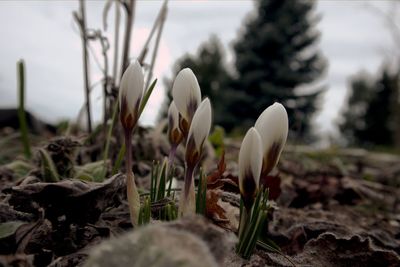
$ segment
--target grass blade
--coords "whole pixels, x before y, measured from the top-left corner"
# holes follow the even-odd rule
[[[157,82],[157,79],[155,79],[150,86],[146,91],[144,96],[140,104],[139,111],[139,118],[142,113],[150,97]]]
[[[52,159],[48,152],[42,148],[40,150],[39,148],[39,153],[41,161],[41,173],[43,178],[45,182],[56,182],[60,181],[58,172]]]
[[[25,106],[25,68],[24,61],[20,59],[17,63],[18,86],[18,100],[19,98],[18,114],[19,124],[21,133],[21,137],[24,149],[24,154],[27,159],[30,159],[32,154],[31,151],[28,135],[28,128],[26,119]]]
[[[121,166],[122,165],[122,161],[124,157],[126,148],[125,144],[123,144],[122,143],[121,148],[118,154],[117,159],[112,170],[112,175],[115,175],[117,173]]]

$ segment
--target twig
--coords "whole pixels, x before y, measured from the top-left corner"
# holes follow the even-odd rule
[[[115,26],[114,45],[114,57],[113,68],[114,86],[117,82],[118,62],[118,58],[119,40],[119,36],[120,16],[120,11],[118,2],[116,2],[115,9]]]
[[[107,37],[106,37],[102,35],[100,29],[98,32],[98,37],[100,41],[102,48],[102,52],[104,61],[103,76],[104,77],[103,82],[103,92],[104,96],[103,107],[103,122],[104,136],[105,136],[107,131],[106,129],[108,118],[107,99],[109,94],[108,93],[109,84],[108,73],[108,55],[107,53],[109,49],[109,43]]]
[[[145,57],[146,57],[148,51],[148,47],[151,40],[160,22],[161,17],[164,15],[167,3],[168,0],[166,0],[163,4],[158,14],[148,37],[146,40],[145,44],[144,44],[140,54],[139,55],[138,59],[139,63],[143,66]]]
[[[120,71],[121,77],[128,66],[129,64],[129,51],[131,35],[134,17],[135,5],[135,0],[127,0],[127,2],[124,2],[123,5],[125,8],[127,14],[126,23],[125,33],[123,51],[122,66]]]
[[[79,0],[79,8],[80,12],[79,16],[76,12],[73,13],[76,20],[79,26],[81,35],[83,50],[84,77],[85,99],[86,103],[87,119],[87,124],[89,135],[91,135],[92,131],[91,113],[90,102],[90,94],[89,87],[90,89],[89,74],[89,62],[87,44],[87,43],[86,21],[84,0]]]
[[[161,39],[161,35],[163,30],[163,26],[164,26],[167,13],[167,6],[168,0],[165,0],[165,1],[160,12],[160,16],[159,27],[153,51],[153,53],[147,78],[146,85],[145,83],[145,88],[148,88],[149,85],[153,75],[153,71],[155,63],[155,58],[156,60],[159,44]]]

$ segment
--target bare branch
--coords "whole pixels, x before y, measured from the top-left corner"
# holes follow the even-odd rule
[[[144,64],[144,60],[146,56],[148,51],[148,47],[151,40],[153,36],[155,31],[159,25],[162,16],[164,15],[167,4],[168,1],[166,0],[161,7],[159,12],[154,23],[149,35],[139,55],[138,60],[142,66]]]
[[[165,1],[160,12],[160,17],[159,26],[155,43],[153,51],[153,53],[150,65],[149,71],[146,82],[145,87],[147,89],[151,81],[153,75],[153,71],[155,63],[155,60],[157,56],[160,41],[167,14],[167,6],[168,0],[165,0]]]
[[[128,0],[123,2],[123,6],[125,7],[126,13],[126,24],[124,41],[123,52],[122,64],[121,71],[121,76],[129,64],[129,51],[132,28],[134,19],[135,5],[136,1],[134,0]]]
[[[87,121],[87,125],[89,136],[92,132],[92,129],[90,101],[90,93],[89,70],[89,62],[87,44],[86,18],[85,9],[85,5],[84,0],[79,0],[79,15],[77,12],[73,12],[73,15],[79,25],[82,42],[83,51],[84,79],[85,98],[86,104]]]

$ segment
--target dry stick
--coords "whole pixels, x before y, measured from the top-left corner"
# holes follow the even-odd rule
[[[119,40],[119,36],[120,16],[120,11],[118,3],[116,3],[115,8],[115,26],[114,45],[114,54],[113,71],[114,85],[118,84],[117,83],[117,79],[118,63],[118,58]]]
[[[84,0],[79,0],[80,11],[80,15],[79,17],[75,14],[77,20],[80,27],[81,36],[83,49],[84,74],[85,99],[86,100],[87,122],[87,123],[89,135],[91,135],[92,131],[92,127],[90,107],[90,94],[89,90],[90,86],[89,77],[89,63],[87,47],[87,41],[86,22],[85,9]],[[91,141],[90,139],[89,142]]]
[[[153,36],[153,35],[159,24],[160,20],[161,17],[164,12],[164,8],[166,7],[167,1],[168,0],[166,0],[162,6],[158,14],[148,37],[144,45],[138,58],[139,63],[143,66],[144,60],[147,54],[149,44]]]
[[[113,74],[111,82],[111,94],[109,104],[109,114],[113,114],[113,106],[115,105],[116,101],[114,101],[113,94],[113,90],[117,88],[118,76],[118,66],[119,38],[120,18],[120,10],[119,3],[120,2],[116,1],[115,8],[115,23],[114,48],[113,69]],[[114,121],[111,123],[115,123],[115,118],[110,118]]]
[[[129,51],[131,35],[134,16],[135,5],[135,1],[133,0],[128,0],[128,1],[124,3],[124,6],[127,14],[126,25],[124,41],[123,52],[122,66],[120,72],[121,70],[121,77],[128,66],[129,64]]]
[[[155,61],[157,54],[160,41],[162,32],[166,17],[167,11],[167,3],[168,1],[166,0],[164,3],[160,12],[160,16],[159,27],[156,39],[152,57],[149,72],[147,78],[146,85],[145,83],[145,88],[149,88],[148,87],[152,78]]]
[[[109,83],[108,80],[108,56],[107,52],[109,48],[109,44],[107,38],[103,36],[102,35],[100,31],[99,33],[99,37],[102,48],[102,52],[104,60],[103,77],[103,94],[104,92],[103,110],[104,114],[103,115],[103,122],[104,136],[106,136],[107,129],[106,129],[108,118],[107,102],[108,92]]]

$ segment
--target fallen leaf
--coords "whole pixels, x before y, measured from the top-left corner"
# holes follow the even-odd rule
[[[206,199],[207,197],[206,206],[206,217],[210,218],[212,220],[218,225],[225,228],[229,225],[229,221],[225,215],[225,211],[218,203],[218,202],[220,198],[220,191],[218,190],[207,190],[207,194]]]

